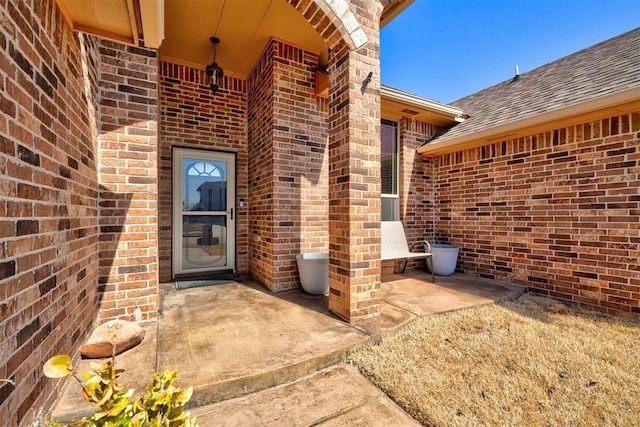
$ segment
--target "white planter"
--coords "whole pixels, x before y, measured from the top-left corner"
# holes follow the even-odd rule
[[[432,254],[433,272],[434,274],[442,276],[448,276],[454,273],[456,267],[459,248],[455,246],[446,244],[430,244]],[[426,266],[430,267],[429,262]]]
[[[301,284],[304,291],[313,295],[323,295],[327,293],[329,289],[329,253],[303,253],[296,255],[296,258]]]

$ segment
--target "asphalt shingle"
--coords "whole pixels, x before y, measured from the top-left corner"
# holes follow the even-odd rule
[[[640,87],[640,27],[628,32],[520,75],[517,79],[508,80],[451,103],[452,106],[462,109],[469,116],[467,120],[436,136],[432,141],[445,141],[527,118],[561,109],[634,88]]]

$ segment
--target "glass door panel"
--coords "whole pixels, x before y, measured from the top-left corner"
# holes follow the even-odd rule
[[[183,215],[182,254],[182,268],[183,272],[227,266],[227,256],[226,252],[227,242],[227,229],[225,216],[203,216]]]
[[[216,161],[204,161],[199,159],[189,158],[182,158],[182,181],[183,185],[182,194],[182,202],[183,210],[190,212],[198,211],[217,212],[226,212],[227,208],[227,167],[226,162]]]
[[[222,270],[234,269],[235,239],[234,218],[235,158],[233,154],[183,149],[174,149],[174,176],[173,269],[174,275]]]

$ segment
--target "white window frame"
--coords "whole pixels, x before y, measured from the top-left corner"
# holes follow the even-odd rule
[[[399,220],[400,214],[400,205],[399,201],[400,197],[400,149],[399,126],[399,121],[385,118],[382,118],[381,123],[381,130],[384,123],[385,122],[395,123],[395,147],[396,151],[395,156],[396,156],[395,173],[395,184],[397,194],[381,193],[381,199],[390,199],[397,200],[396,205],[395,220]],[[381,215],[381,220],[385,221]]]

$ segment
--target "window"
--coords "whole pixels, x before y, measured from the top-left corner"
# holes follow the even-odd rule
[[[188,168],[187,176],[204,176],[217,178],[221,178],[222,174],[220,172],[219,168],[213,163],[208,162],[204,161],[198,161],[198,162],[191,164]]]
[[[226,176],[226,166],[224,162],[203,160],[194,158],[183,157],[183,166],[184,174],[182,178],[183,190],[183,199],[182,203],[183,209],[190,211],[226,211],[226,191],[227,187]]]
[[[399,191],[398,187],[399,175],[399,170],[398,127],[397,122],[382,119],[381,125],[381,170],[382,192],[382,221],[395,221],[399,220]]]

